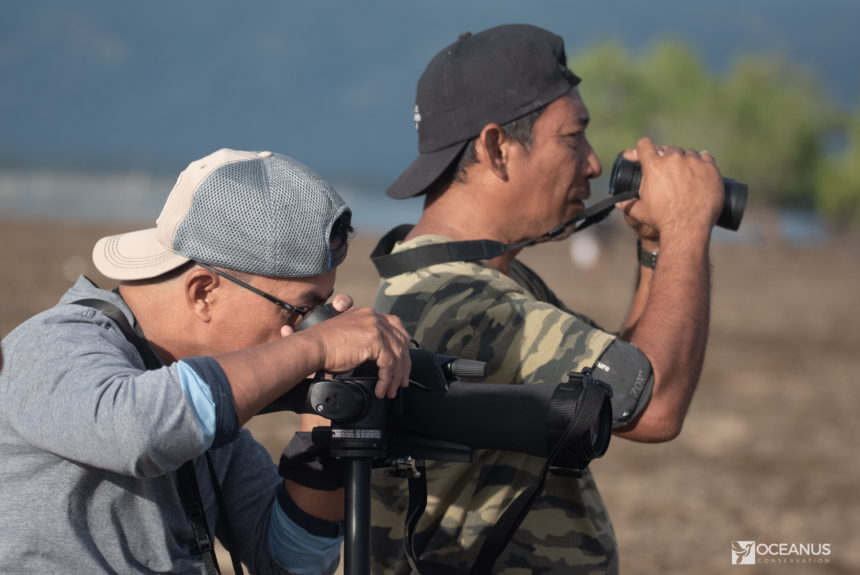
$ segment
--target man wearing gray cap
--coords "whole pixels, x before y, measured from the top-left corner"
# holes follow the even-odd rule
[[[342,491],[321,491],[289,479],[281,479],[267,452],[241,426],[266,406],[316,371],[341,372],[370,361],[380,367],[376,396],[392,396],[408,382],[409,338],[396,318],[353,307],[349,296],[336,295],[332,303],[343,313],[331,320],[295,333],[300,318],[331,297],[337,267],[346,256],[351,211],[329,185],[304,165],[278,154],[223,149],[190,164],[179,177],[154,228],[104,238],[96,244],[92,257],[100,273],[122,281],[115,291],[103,291],[82,277],[54,307],[24,322],[3,340],[6,361],[0,382],[0,565],[17,573],[212,573],[216,568],[210,546],[215,535],[254,573],[331,573],[339,562],[343,509]]]
[[[625,157],[642,162],[641,199],[619,204],[639,238],[639,278],[626,321],[617,334],[602,329],[587,317],[569,310],[533,271],[515,259],[523,247],[570,235],[570,222],[584,211],[590,183],[603,169],[585,135],[589,114],[576,86],[581,80],[567,68],[562,38],[529,25],[508,25],[464,36],[434,56],[419,80],[413,117],[418,133],[419,155],[386,192],[395,199],[425,195],[423,215],[415,226],[400,226],[387,235],[373,253],[381,279],[374,308],[400,317],[421,346],[439,353],[489,362],[488,382],[507,385],[566,381],[568,372],[589,368],[613,388],[613,422],[616,435],[639,441],[666,441],[678,435],[701,370],[708,328],[709,298],[708,238],[722,206],[724,186],[711,155],[659,145],[643,138]],[[493,565],[481,549],[509,502],[537,481],[544,461],[517,453],[481,451],[472,464],[438,463],[427,466],[428,506],[415,532],[413,549],[432,573],[439,563],[458,568]],[[615,573],[619,566],[613,527],[589,470],[577,476],[550,473],[539,497],[495,563],[494,573]],[[373,542],[377,573],[407,573],[411,570],[401,553],[403,514],[408,498],[403,480],[380,474],[374,477]]]

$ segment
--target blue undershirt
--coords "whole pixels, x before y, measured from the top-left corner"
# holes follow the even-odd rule
[[[305,515],[291,500],[282,486],[273,504],[269,533],[269,545],[271,554],[282,567],[298,575],[312,575],[329,566],[338,559],[342,538],[342,527],[334,530],[340,533],[334,537],[314,534],[294,521],[292,516]],[[193,407],[204,449],[209,449],[213,444],[218,433],[218,414],[211,387],[191,364],[201,367],[201,362],[214,361],[209,358],[194,358],[189,362],[181,359],[177,364],[181,384],[185,393]],[[213,384],[220,386],[229,385],[220,369],[216,370],[208,369],[209,373],[220,373],[223,380]],[[335,526],[340,524],[323,522]]]

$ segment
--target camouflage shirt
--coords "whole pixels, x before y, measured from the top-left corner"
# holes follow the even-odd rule
[[[515,260],[508,276],[483,263],[447,262],[381,280],[374,306],[379,311],[397,315],[422,347],[458,357],[486,361],[489,365],[488,382],[516,384],[566,380],[567,372],[591,366],[615,338],[584,317],[567,310],[533,271]],[[416,549],[421,558],[467,569],[474,562],[489,527],[493,525],[510,502],[537,477],[545,460],[520,453],[481,450],[470,464],[427,462],[428,506],[417,528]],[[507,574],[530,573],[615,573],[618,569],[616,542],[611,522],[589,470],[579,478],[549,474],[544,490],[497,561],[494,572]],[[408,503],[407,480],[390,476],[385,470],[375,470],[373,479],[372,534],[373,573],[410,573],[401,549],[404,518]],[[449,239],[438,236],[422,236],[397,245],[394,252]]]

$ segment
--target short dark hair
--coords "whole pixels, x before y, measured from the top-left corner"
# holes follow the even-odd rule
[[[535,123],[547,106],[543,106],[534,110],[526,115],[500,126],[506,136],[510,138],[528,151],[533,141],[533,130]],[[468,167],[476,163],[477,159],[475,147],[476,138],[472,138],[468,143],[459,157],[452,164],[452,180],[462,183],[465,179],[465,173]]]

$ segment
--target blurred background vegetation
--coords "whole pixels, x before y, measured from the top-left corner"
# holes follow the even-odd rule
[[[382,192],[415,157],[416,139],[412,118],[416,82],[429,59],[461,33],[519,21],[541,26],[563,37],[572,69],[584,79],[581,90],[595,120],[589,135],[606,167],[618,152],[646,134],[661,143],[711,150],[725,175],[750,184],[750,205],[772,222],[797,217],[826,230],[860,229],[860,80],[858,69],[860,4],[843,0],[736,0],[720,3],[601,1],[437,0],[430,11],[425,4],[372,0],[360,3],[259,1],[254,11],[226,0],[159,1],[125,4],[104,0],[78,2],[13,0],[5,3],[0,31],[0,218],[47,217],[100,219],[155,217],[175,175],[191,161],[222,147],[275,150],[289,154],[317,170],[354,205],[362,228],[385,230],[391,222],[415,219],[421,201],[387,202]]]
[[[640,53],[633,53],[618,43],[603,43],[569,58],[569,67],[584,79],[580,89],[593,120],[589,138],[603,162],[605,172],[610,159],[644,134],[661,143],[708,150],[716,157],[724,175],[750,184],[750,205],[817,211],[838,229],[860,228],[860,105],[852,113],[837,105],[812,71],[798,66],[778,55],[749,54],[738,57],[726,71],[711,72],[691,46],[680,41],[665,40]]]

